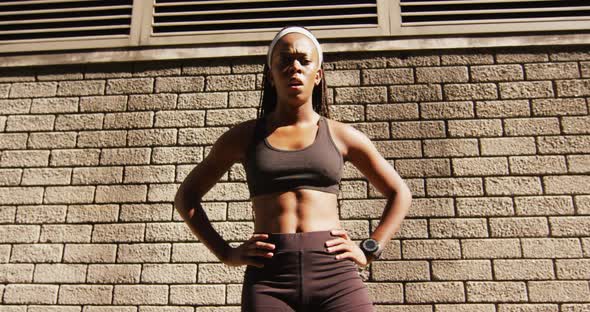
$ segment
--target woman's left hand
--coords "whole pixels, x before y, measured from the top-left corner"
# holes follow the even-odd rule
[[[345,230],[341,229],[335,229],[330,231],[332,235],[341,236],[331,240],[326,241],[327,250],[332,253],[337,252],[343,252],[336,255],[336,259],[342,259],[349,258],[355,262],[362,268],[368,264],[368,260],[364,253],[356,243],[352,241]]]

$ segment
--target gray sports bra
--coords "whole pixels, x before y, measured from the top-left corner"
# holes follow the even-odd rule
[[[257,120],[254,132],[254,138],[248,149],[244,164],[250,197],[268,193],[279,192],[303,188],[317,190],[337,194],[339,190],[343,164],[343,158],[331,137],[329,127],[324,117],[320,116],[316,138],[312,144],[302,149],[296,150],[284,150],[276,148],[270,145],[267,139],[268,134],[265,128],[265,116]]]

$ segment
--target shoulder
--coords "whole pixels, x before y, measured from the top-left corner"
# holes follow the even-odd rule
[[[212,151],[225,157],[231,158],[232,161],[237,162],[241,161],[244,156],[249,145],[253,137],[256,124],[258,119],[251,119],[234,125],[229,129],[220,135],[213,145]]]
[[[349,160],[351,152],[369,149],[374,146],[367,135],[353,126],[353,125],[330,119],[326,118],[333,140],[345,158],[345,159]]]

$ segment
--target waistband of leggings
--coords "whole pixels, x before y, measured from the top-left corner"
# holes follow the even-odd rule
[[[325,241],[333,239],[337,236],[331,234],[331,230],[324,230],[322,231],[315,231],[291,233],[274,233],[256,232],[259,233],[269,234],[268,238],[263,240],[263,241],[275,244],[275,250],[326,250]]]

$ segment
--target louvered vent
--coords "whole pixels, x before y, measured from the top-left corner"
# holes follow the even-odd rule
[[[58,39],[88,37],[95,39],[107,37],[114,37],[129,36],[130,31],[133,0],[81,0],[77,1],[67,0],[58,1],[42,0],[24,0],[19,1],[0,1],[0,42],[49,39],[53,40]]]
[[[334,28],[374,27],[378,25],[377,0],[264,0],[252,1],[230,0],[186,0],[182,1],[168,0],[155,0],[154,15],[153,35],[175,35],[188,34],[241,32],[256,31],[267,29],[276,29],[288,25],[301,25],[315,29]]]
[[[429,1],[411,0],[400,0],[402,25],[408,26],[463,24],[490,23],[515,22],[556,21],[572,20],[590,17],[590,0],[471,0],[433,0]]]

